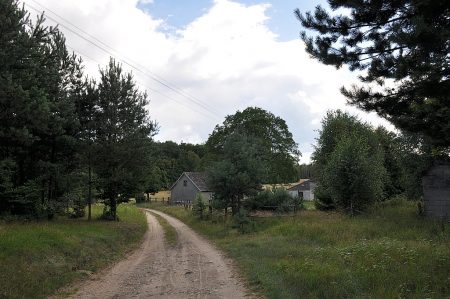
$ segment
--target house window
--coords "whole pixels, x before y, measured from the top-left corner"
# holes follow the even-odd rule
[[[183,182],[183,186],[186,187],[187,185],[187,180],[184,180]]]

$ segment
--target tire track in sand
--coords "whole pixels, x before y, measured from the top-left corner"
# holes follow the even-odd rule
[[[70,298],[245,298],[253,297],[232,269],[232,262],[224,256],[207,241],[177,219],[155,210],[146,210],[164,217],[175,229],[178,235],[178,244],[174,247],[166,246],[162,228],[154,216],[146,211],[146,215],[149,228],[139,249],[123,260],[116,264],[111,268],[93,276],[90,280],[81,284],[77,292]]]

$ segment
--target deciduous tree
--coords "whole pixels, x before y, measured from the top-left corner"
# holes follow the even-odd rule
[[[228,115],[222,125],[217,125],[212,133],[209,137],[206,144],[207,148],[214,153],[220,154],[228,137],[234,134],[242,134],[251,137],[253,136],[261,141],[260,150],[261,158],[266,160],[268,169],[268,176],[263,180],[268,183],[283,183],[297,180],[297,172],[295,166],[297,165],[300,152],[296,143],[284,120],[265,110],[255,107],[250,107],[242,111],[238,111],[233,115]]]

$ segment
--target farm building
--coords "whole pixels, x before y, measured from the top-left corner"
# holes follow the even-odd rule
[[[424,195],[425,213],[428,217],[450,221],[450,162],[436,162],[428,171],[422,179],[423,191]]]
[[[207,203],[212,197],[212,193],[207,186],[206,179],[206,173],[198,172],[184,172],[172,186],[171,189],[171,204],[192,204],[199,193]]]
[[[299,183],[287,189],[287,190],[292,196],[297,197],[301,197],[305,200],[310,201],[314,200],[314,188],[315,190],[317,184],[313,181],[309,179],[303,179],[299,181]]]

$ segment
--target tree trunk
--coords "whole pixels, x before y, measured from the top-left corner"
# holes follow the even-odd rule
[[[116,216],[117,206],[117,200],[115,196],[112,196],[110,200],[111,207],[110,205],[111,212],[113,219],[113,220],[117,220],[117,214]]]
[[[238,212],[238,203],[237,205],[238,199],[234,197],[232,199],[232,214],[233,216],[237,214]]]
[[[88,186],[88,220],[91,221],[91,209],[92,199],[92,195],[91,191],[92,189],[91,166],[91,154],[89,149],[88,157],[89,161],[88,162],[88,181],[89,179]]]

